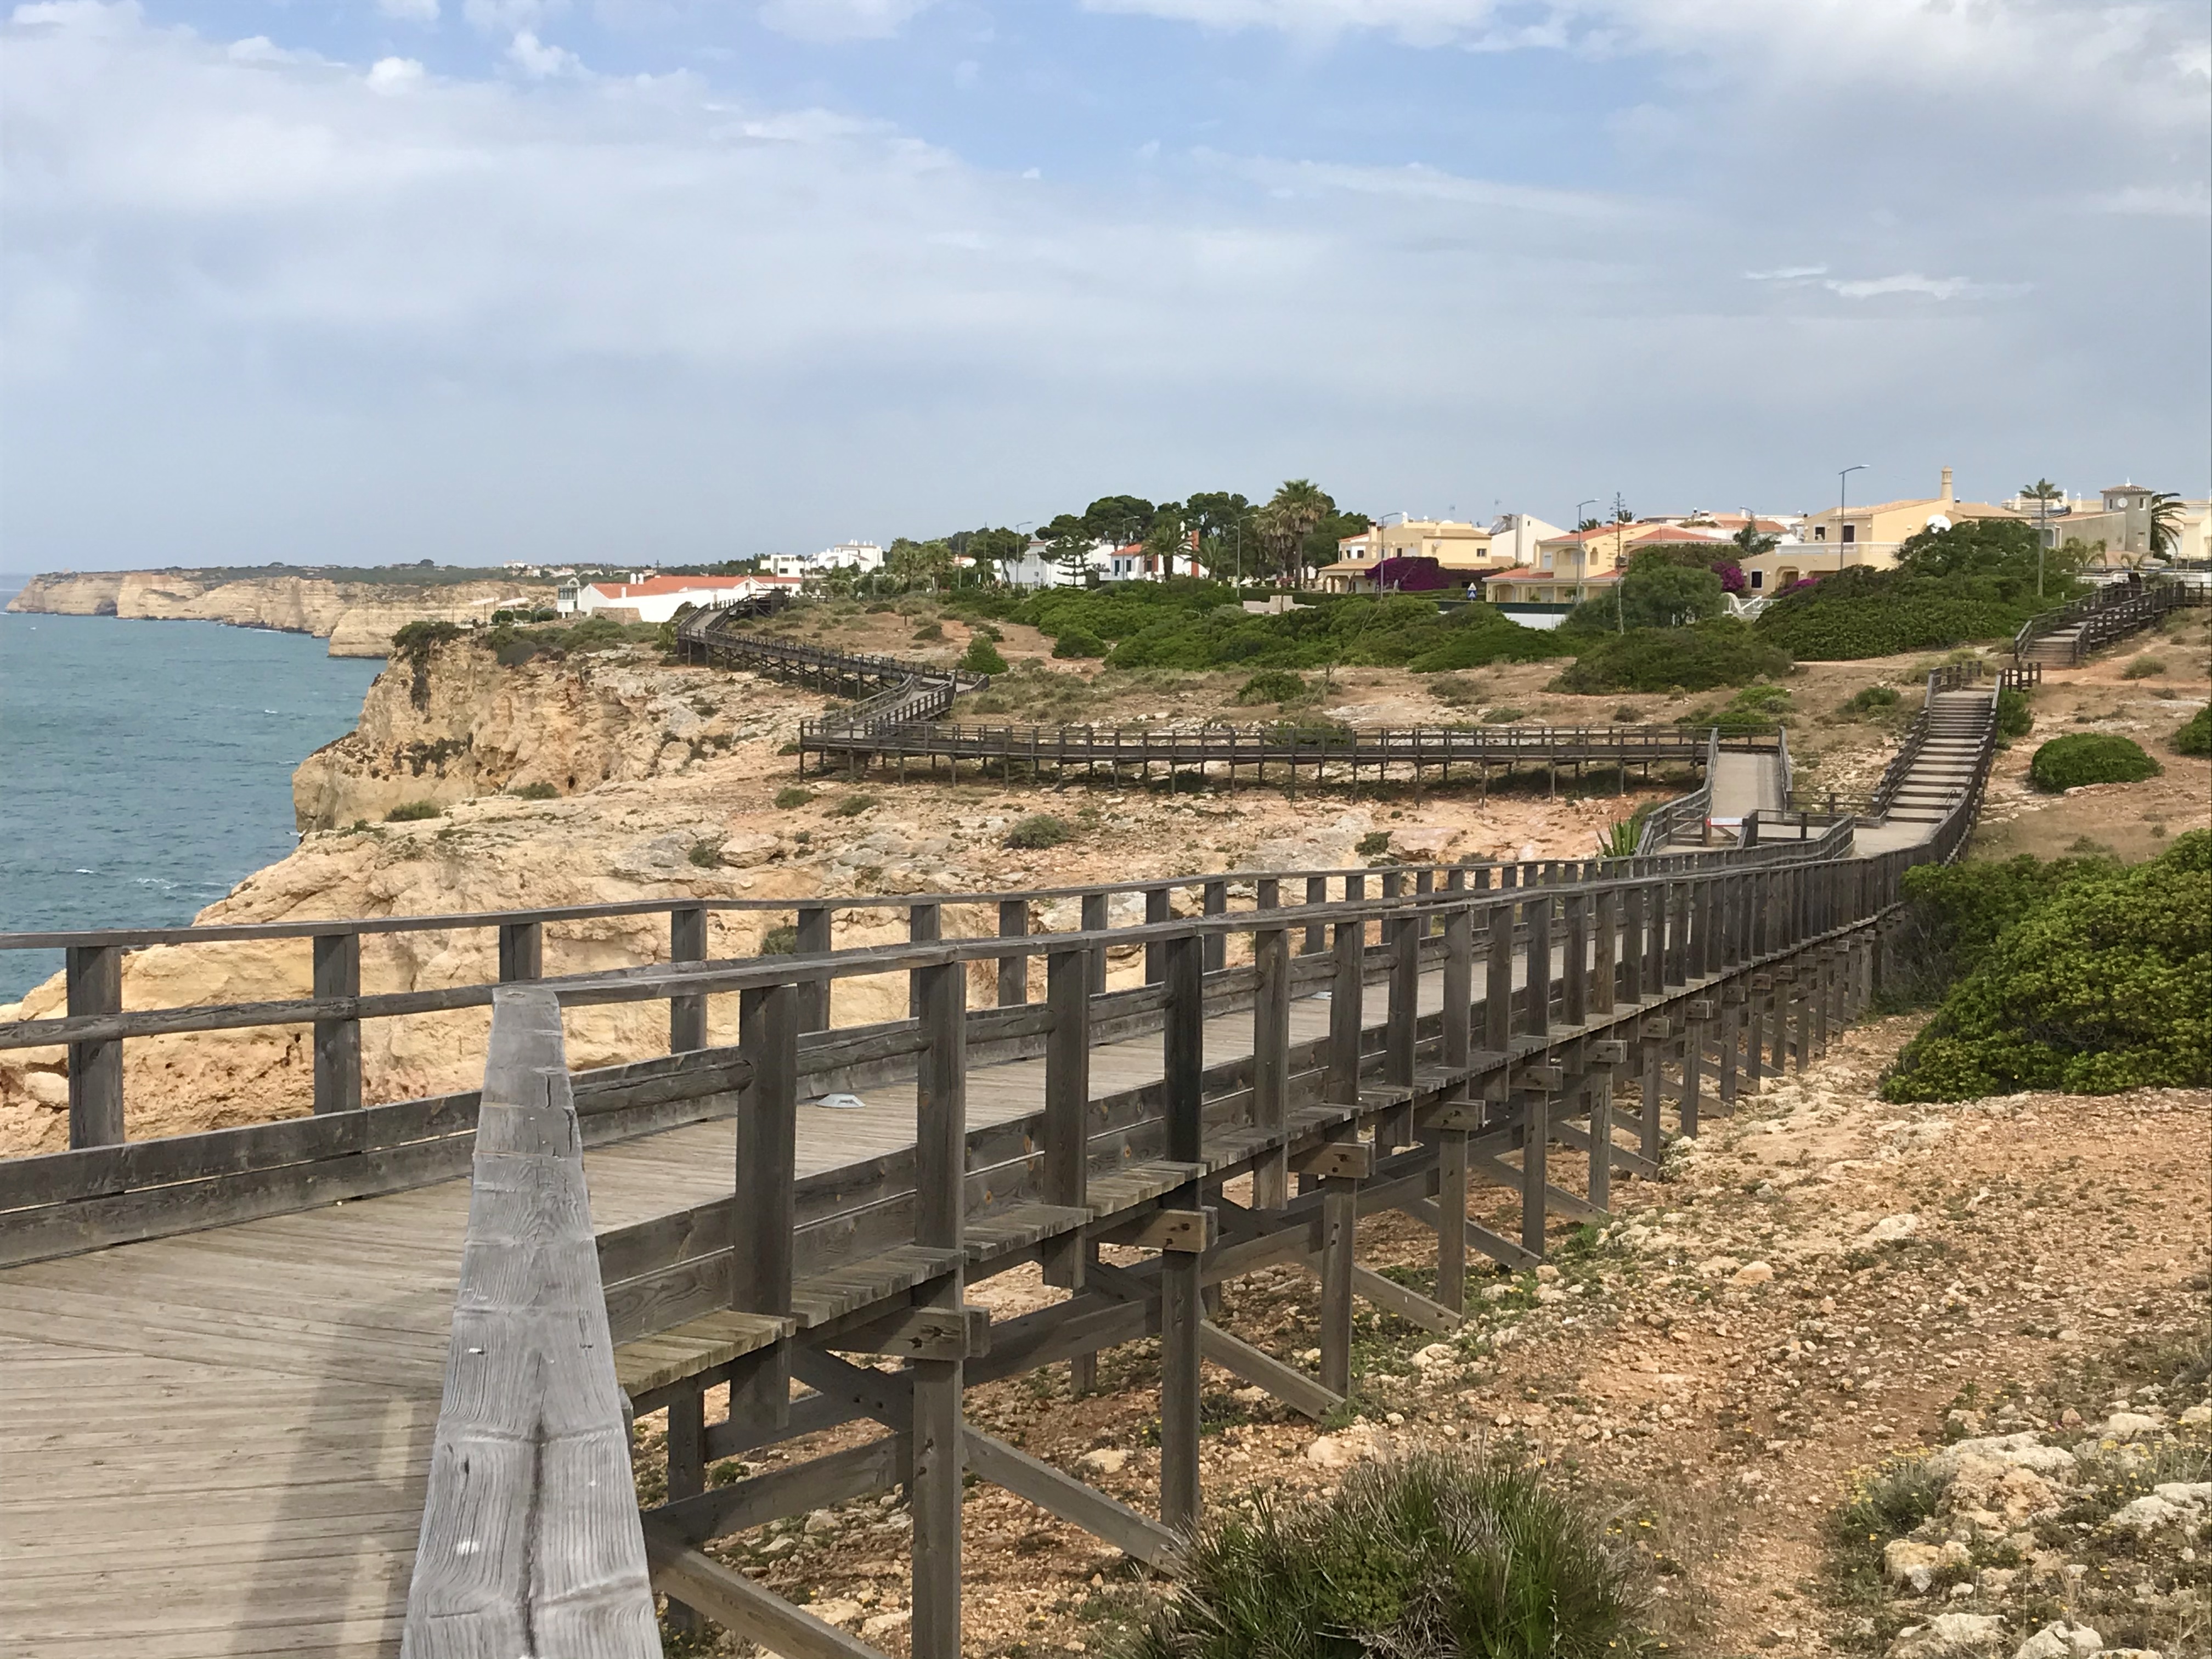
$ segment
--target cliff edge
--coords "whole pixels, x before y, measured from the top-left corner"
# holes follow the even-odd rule
[[[5,607],[10,611],[156,620],[200,620],[301,633],[330,640],[329,655],[383,658],[394,632],[412,621],[483,622],[501,607],[551,605],[554,587],[547,582],[495,580],[441,583],[350,580],[291,574],[245,576],[186,570],[42,574],[32,578]]]

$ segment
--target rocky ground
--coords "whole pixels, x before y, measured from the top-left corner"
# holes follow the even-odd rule
[[[2179,1657],[2207,1652],[2207,1541],[2185,1542],[2212,1492],[2149,1491],[2204,1475],[2204,1366],[2175,1386],[2169,1359],[2212,1346],[2212,1092],[2154,1090],[2099,1100],[2030,1095],[1955,1106],[1893,1108],[1874,1098],[1878,1075],[1917,1023],[1889,1018],[1849,1031],[1804,1076],[1784,1080],[1670,1156],[1665,1180],[1617,1184],[1615,1221],[1603,1231],[1554,1226],[1553,1267],[1481,1281],[1465,1330],[1446,1339],[1362,1311],[1356,1419],[1323,1431],[1209,1367],[1205,1471],[1211,1505],[1324,1491],[1348,1462],[1399,1444],[1458,1443],[1538,1455],[1613,1505],[1655,1564],[1666,1650],[1725,1659],[1757,1654],[2012,1654],[2049,1623],[2064,1620]],[[1000,1656],[1091,1652],[1153,1592],[1115,1551],[991,1486],[975,1487],[966,1510],[969,1652]],[[1142,1510],[1154,1510],[1158,1470],[1153,1345],[1134,1344],[1102,1357],[1102,1394],[1072,1398],[1064,1369],[971,1393],[974,1419]],[[890,1500],[810,1516],[732,1542],[731,1559],[900,1654],[906,1518]],[[1897,1529],[1939,1563],[1925,1590],[1882,1578],[1838,1542],[1839,1522],[1868,1486],[1948,1437],[1955,1440],[1946,1505]],[[1286,1360],[1308,1362],[1317,1297],[1310,1276],[1283,1267],[1227,1287],[1224,1322]],[[2079,1474],[2035,1486],[1979,1457],[1990,1437],[2043,1430],[2048,1443],[2072,1445]],[[1409,1220],[1387,1216],[1361,1224],[1362,1259],[1418,1284],[1430,1267],[1431,1237]],[[1009,1315],[1054,1296],[1028,1274],[988,1282],[973,1295]],[[2164,1553],[2138,1550],[2129,1530],[2147,1495],[2182,1512],[2150,1527]],[[1972,1644],[1937,1645],[1936,1619],[1971,1616]],[[2103,1441],[2174,1447],[2148,1464]]]

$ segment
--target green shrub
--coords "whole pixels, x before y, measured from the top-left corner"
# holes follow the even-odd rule
[[[2090,855],[2045,861],[2024,854],[2008,860],[1920,865],[1905,872],[1902,881],[1906,935],[1897,957],[1903,969],[1886,988],[1885,1000],[1893,1006],[1911,1006],[1938,1000],[1952,984],[1978,969],[2001,936],[2074,881],[2109,872],[2117,867],[2109,858]]]
[[[2032,730],[2034,723],[2027,693],[2019,688],[2005,687],[1998,692],[1996,719],[1996,731],[2001,737],[2009,738],[2025,736]]]
[[[2170,746],[2173,751],[2186,756],[2202,757],[2212,754],[2212,703],[2197,709],[2195,714],[2177,731],[2170,740]]]
[[[815,797],[812,791],[799,786],[787,786],[778,790],[774,798],[774,805],[778,810],[790,811],[811,804]]]
[[[457,624],[445,620],[418,619],[404,624],[392,635],[391,657],[412,664],[422,662],[440,646],[459,637],[462,631]]]
[[[1355,854],[1364,859],[1373,859],[1389,854],[1392,837],[1388,830],[1376,830],[1363,835],[1356,843]]]
[[[1790,659],[1731,617],[1677,629],[1633,629],[1625,634],[1579,637],[1576,661],[1559,677],[1556,689],[1573,692],[1703,690],[1725,685],[1742,685],[1788,672]]]
[[[1051,654],[1057,659],[1092,659],[1104,657],[1110,647],[1103,639],[1081,629],[1073,629],[1058,635]]]
[[[1620,725],[1634,725],[1642,723],[1644,718],[1644,711],[1634,705],[1623,704],[1615,708],[1611,715],[1612,722]]]
[[[392,808],[386,815],[386,822],[408,822],[434,819],[442,817],[441,808],[436,804],[428,800],[417,800],[402,804]]]
[[[2131,739],[2109,733],[2081,732],[2060,737],[2041,744],[2030,762],[2029,776],[2037,787],[2051,793],[2091,784],[2139,781],[2159,775],[2163,769]]]
[[[2129,662],[2123,672],[2123,679],[2131,681],[2162,676],[2167,672],[2167,665],[2161,659],[2145,655],[2136,657]]]
[[[763,933],[757,954],[761,956],[774,956],[795,954],[798,945],[798,929],[794,924],[782,924],[768,928]]]
[[[1185,1581],[1121,1650],[1127,1659],[1346,1659],[1389,1655],[1416,1659],[1628,1659],[1656,1645],[1641,1623],[1649,1590],[1636,1553],[1552,1480],[1532,1469],[1426,1452],[1356,1467],[1333,1495],[1286,1506],[1263,1492],[1251,1514],[1228,1510],[1191,1544]]]
[[[558,798],[560,791],[551,782],[541,781],[510,787],[505,793],[514,798],[531,800],[543,800]]]
[[[1061,845],[1073,837],[1073,830],[1069,824],[1059,817],[1045,814],[1036,814],[1023,818],[1014,824],[1002,839],[1002,846],[1017,850],[1041,850]]]
[[[1900,700],[1900,694],[1893,688],[1878,685],[1863,689],[1841,705],[1838,712],[1846,718],[1861,719],[1894,708]]]
[[[708,838],[693,842],[688,850],[688,860],[696,866],[705,868],[718,868],[721,862],[721,842],[717,839]]]
[[[1766,732],[1777,726],[1793,704],[1790,692],[1783,686],[1766,684],[1747,687],[1724,705],[1691,714],[1686,724],[1716,726],[1725,734],[1736,735]]]
[[[1291,702],[1304,696],[1308,689],[1306,682],[1298,673],[1286,670],[1267,670],[1250,677],[1238,691],[1236,700],[1239,704]]]
[[[1900,547],[1897,568],[1855,566],[1776,596],[1754,624],[1761,635],[1799,660],[1856,659],[1957,646],[1967,641],[2009,637],[2032,616],[2072,596],[2075,589],[2073,560],[2044,556],[2043,594],[2038,595],[2038,552],[2033,526],[2005,520],[1967,520],[1946,531],[1918,532]]]
[[[945,636],[940,622],[932,619],[915,629],[911,637],[914,641],[924,643],[942,641]]]
[[[962,669],[989,675],[1001,674],[1008,672],[1008,665],[990,638],[978,633],[972,637],[958,664]]]
[[[1527,717],[1526,711],[1508,706],[1498,706],[1486,710],[1481,717],[1482,724],[1505,724],[1516,722]]]
[[[833,815],[844,817],[856,817],[878,805],[876,798],[864,793],[846,796],[829,809]]]
[[[2125,868],[2085,869],[2000,935],[1976,967],[1954,987],[1936,1015],[1902,1053],[1882,1087],[1883,1098],[1896,1101],[1953,1100],[2036,1089],[2097,1094],[2143,1086],[2202,1087],[2212,1083],[2212,830],[2185,834],[2153,862]]]

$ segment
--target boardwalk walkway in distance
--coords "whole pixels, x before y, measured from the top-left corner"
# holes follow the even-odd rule
[[[1035,934],[1027,896],[969,896],[1003,930],[989,938],[939,939],[949,896],[814,901],[799,909],[799,955],[704,962],[704,904],[669,902],[676,963],[542,979],[542,913],[320,924],[314,997],[232,1008],[117,1011],[103,991],[112,934],[72,939],[70,1017],[0,1026],[0,1045],[68,1045],[81,1057],[82,1145],[0,1171],[0,1655],[394,1654],[420,1540],[450,1564],[488,1523],[426,1485],[453,1358],[478,1097],[364,1107],[347,1067],[358,1020],[493,1001],[495,986],[361,997],[339,969],[371,927],[498,927],[504,967],[564,1005],[666,1000],[672,1054],[574,1079],[584,1169],[616,1375],[639,1411],[668,1413],[667,1502],[635,1522],[657,1583],[732,1628],[796,1656],[866,1651],[695,1547],[731,1530],[907,1483],[922,1524],[913,1559],[915,1653],[952,1659],[959,1642],[958,1497],[962,1465],[1147,1560],[1171,1561],[1166,1522],[1196,1518],[1200,1358],[1318,1415],[1345,1397],[1355,1298],[1448,1331],[1458,1320],[1468,1253],[1518,1267],[1540,1261],[1547,1218],[1602,1217],[1614,1178],[1655,1170],[1665,1141],[1820,1047],[1866,1000],[1903,870],[1956,852],[1975,793],[1902,847],[1869,856],[1842,821],[1807,840],[1644,860],[1194,878],[1199,903],[1176,915],[1173,883],[1134,884],[1146,921],[1107,929],[1115,889],[1085,890],[1079,932]],[[963,1422],[960,1390],[1155,1333],[1163,1344],[1161,1519],[1135,1512]],[[123,1145],[116,1047],[153,1031],[278,1026],[315,1030],[320,1115],[290,1123]],[[1203,1286],[1283,1261],[1321,1280],[1317,1371],[1285,1364],[1205,1321]],[[1362,1267],[1355,1221],[1388,1208],[1435,1231],[1438,1270],[1432,1299]],[[854,1420],[882,1431],[856,1449],[710,1488],[708,1463]],[[830,980],[890,971],[912,976],[909,1018],[824,1031]],[[992,1328],[963,1304],[967,1284],[1033,1261],[1068,1299]],[[833,905],[906,908],[913,942],[858,953],[823,951]],[[1470,1181],[1518,1194],[1519,1226],[1498,1237],[1467,1219]],[[708,996],[738,997],[745,1034],[735,1049],[705,1047]],[[1141,945],[1144,982],[1105,989],[1105,951]],[[1104,1243],[1149,1250],[1140,1267],[1101,1268]],[[963,1006],[994,963],[1000,1006]],[[586,1434],[619,1426],[603,1405],[572,1425]],[[707,1417],[705,1391],[726,1382],[729,1416]],[[858,1111],[817,1103],[832,1089],[861,1096]]]

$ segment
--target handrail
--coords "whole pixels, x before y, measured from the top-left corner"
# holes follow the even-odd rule
[[[2198,603],[2198,597],[2185,584],[2156,578],[2142,584],[2118,583],[2104,586],[2071,601],[2030,617],[2015,634],[2011,649],[2017,662],[2035,642],[2077,622],[2082,629],[2071,644],[2068,661],[2078,664],[2088,653],[2149,623],[2166,611]]]

